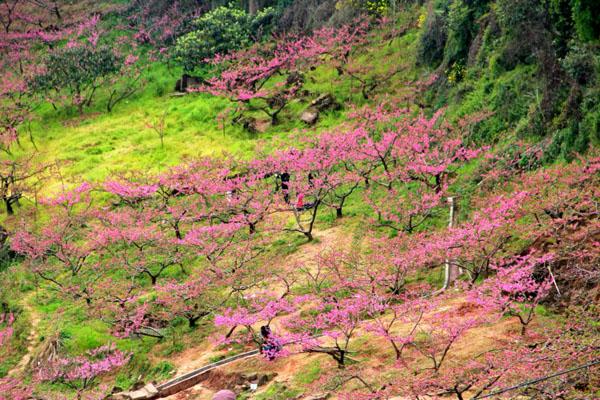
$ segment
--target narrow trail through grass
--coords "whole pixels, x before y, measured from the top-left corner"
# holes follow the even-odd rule
[[[30,330],[27,339],[27,350],[19,362],[8,374],[10,376],[17,376],[23,373],[32,360],[34,354],[38,344],[38,327],[42,317],[39,314],[31,304],[30,300],[36,294],[32,293],[23,299],[22,304],[24,310],[29,317],[30,325]]]

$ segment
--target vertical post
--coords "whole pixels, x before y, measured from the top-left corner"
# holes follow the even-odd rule
[[[456,277],[455,269],[448,258],[446,258],[445,263],[445,273],[444,284],[442,290],[446,290],[452,283]],[[454,226],[455,212],[455,197],[448,197],[447,199],[450,208],[448,228],[452,228]]]
[[[397,11],[397,1],[395,0],[390,0],[390,9],[392,16],[395,16]]]

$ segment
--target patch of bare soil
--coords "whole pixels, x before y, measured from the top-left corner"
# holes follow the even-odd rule
[[[324,371],[336,369],[335,362],[325,355],[309,354],[296,354],[270,362],[259,356],[243,360],[220,368],[210,373],[205,381],[195,387],[168,398],[175,400],[209,400],[216,391],[228,388],[232,389],[240,376],[255,373],[260,374],[277,373],[273,381],[292,387],[297,376],[317,359]],[[501,348],[518,334],[520,328],[516,319],[500,319],[470,330],[454,344],[448,358],[447,363],[468,359],[488,351]],[[386,371],[387,379],[393,380],[394,375],[402,372],[398,367],[394,367],[393,352],[389,342],[360,329],[355,341],[361,348],[360,354],[356,354],[356,360],[360,362],[362,377],[377,384],[388,383],[379,381],[382,371]],[[283,270],[293,272],[300,265],[310,269],[316,265],[315,259],[322,253],[331,249],[348,249],[352,244],[352,238],[340,226],[314,233],[318,240],[304,245],[296,252],[287,256],[280,266]],[[170,361],[178,367],[178,375],[206,365],[217,354],[228,354],[217,350],[217,346],[207,341],[205,346],[188,349]],[[430,313],[449,312],[458,320],[470,318],[478,314],[478,305],[472,303],[457,291],[456,296],[445,301],[443,306]],[[423,362],[422,358],[415,351],[408,349],[405,353],[405,361],[410,365]],[[396,324],[393,334],[407,334],[412,328],[412,324]],[[258,394],[266,390],[268,384],[258,388]],[[276,323],[272,326],[275,331],[283,329]]]
[[[27,338],[27,350],[25,354],[16,366],[8,372],[8,376],[17,376],[23,374],[29,365],[35,352],[38,342],[38,334],[37,329],[41,319],[40,315],[35,310],[29,303],[29,298],[25,298],[23,302],[23,307],[30,318],[31,329]]]

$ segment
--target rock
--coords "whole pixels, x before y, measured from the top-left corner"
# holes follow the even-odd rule
[[[312,101],[307,109],[300,115],[300,120],[310,126],[314,125],[317,121],[321,112],[329,110],[337,110],[341,108],[340,104],[336,100],[333,95],[329,94],[323,94],[318,97]]]
[[[112,394],[106,397],[106,400],[129,400],[129,396],[128,398],[124,393],[114,393],[116,394]]]
[[[303,122],[310,126],[314,125],[317,121],[319,117],[319,111],[313,108],[308,108],[301,114],[300,119]]]
[[[138,391],[130,393],[131,400],[144,400],[151,399],[158,395],[158,391],[152,384],[148,384],[143,388]]]
[[[159,391],[155,388],[153,384],[148,384],[139,389],[129,392],[123,392],[114,394],[109,397],[112,400],[148,400],[156,398],[159,393]]]
[[[340,108],[340,104],[336,100],[334,96],[330,94],[323,94],[311,102],[309,108],[313,108],[320,112],[327,110],[337,110]]]
[[[203,84],[205,84],[205,80],[203,78],[189,75],[190,74],[183,74],[181,79],[177,80],[175,87],[175,92],[186,93],[190,89],[196,88]]]
[[[240,116],[236,118],[235,118],[233,122],[241,125],[247,132],[254,133],[258,133],[258,122],[255,118],[246,116]]]
[[[286,86],[298,85],[302,85],[304,82],[304,76],[300,73],[296,71],[289,74],[286,79]]]
[[[149,394],[154,395],[160,394],[157,388],[152,384],[150,383],[151,384],[146,385],[143,390],[146,390]]]
[[[258,374],[256,373],[246,373],[248,374],[244,374],[243,377],[244,380],[253,382],[257,380],[258,378]]]
[[[266,374],[263,374],[259,376],[258,375],[258,380],[255,382],[259,385],[257,386],[263,386],[274,379],[277,375],[276,373],[270,373]]]

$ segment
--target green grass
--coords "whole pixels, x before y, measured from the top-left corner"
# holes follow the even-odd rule
[[[310,384],[319,379],[322,373],[321,363],[321,359],[316,359],[302,369],[294,378],[295,383],[302,385],[306,385]]]
[[[48,103],[37,109],[37,118],[31,125],[31,133],[35,146],[24,136],[20,147],[13,156],[18,157],[39,149],[36,159],[41,162],[57,164],[60,169],[61,180],[54,178],[44,186],[44,191],[51,192],[60,188],[59,182],[76,183],[82,180],[100,182],[111,176],[133,172],[156,173],[186,160],[206,156],[222,157],[231,154],[240,157],[251,157],[259,147],[267,152],[277,147],[292,135],[313,135],[319,131],[337,126],[345,120],[350,105],[359,106],[367,102],[356,91],[356,85],[346,76],[338,76],[334,68],[324,64],[308,74],[305,85],[310,95],[305,99],[294,101],[282,112],[280,125],[267,126],[263,133],[251,134],[227,121],[221,125],[217,117],[232,106],[227,100],[206,94],[191,94],[181,97],[171,97],[174,84],[181,72],[157,63],[152,65],[146,75],[143,90],[117,106],[111,114],[104,110],[104,94],[100,92],[94,104],[82,117],[63,107],[55,110]],[[402,37],[370,47],[368,52],[358,58],[358,63],[376,65],[379,72],[395,67],[397,59],[409,59],[414,52],[418,31],[413,30]],[[297,118],[311,99],[323,93],[332,93],[344,106],[343,110],[323,113],[316,127],[309,129]],[[157,134],[146,125],[166,114],[166,131],[163,148]],[[418,71],[413,69],[400,76],[394,88],[385,87],[386,92],[392,89],[400,91],[404,83],[417,77]],[[255,112],[254,117],[266,122],[267,116]]]
[[[293,399],[297,397],[301,392],[301,391],[297,389],[293,389],[289,388],[281,383],[277,382],[270,385],[265,392],[258,394],[253,398],[256,400],[280,400]]]
[[[37,118],[31,125],[32,142],[24,136],[13,156],[18,158],[35,151],[38,162],[56,164],[61,173],[52,176],[43,186],[42,195],[58,191],[63,183],[76,184],[83,180],[99,183],[110,177],[135,173],[150,174],[157,173],[187,160],[205,156],[250,158],[259,149],[266,152],[298,142],[289,138],[315,135],[323,130],[335,128],[345,121],[352,106],[360,106],[367,103],[347,76],[339,76],[334,68],[324,65],[308,74],[306,88],[310,93],[309,97],[292,103],[281,115],[281,123],[274,126],[265,125],[264,133],[251,134],[227,121],[222,126],[217,117],[231,106],[227,100],[204,94],[190,94],[179,98],[170,95],[180,71],[170,71],[165,65],[153,64],[148,72],[143,90],[115,108],[112,113],[105,113],[102,92],[94,104],[82,117],[62,107],[57,111],[47,104],[37,110]],[[116,376],[116,385],[127,390],[141,377],[145,381],[166,379],[174,369],[168,361],[150,360],[149,353],[166,358],[190,346],[196,346],[205,340],[215,327],[202,325],[191,331],[185,323],[174,323],[166,329],[163,341],[147,338],[118,339],[111,335],[110,327],[102,321],[91,318],[84,302],[69,299],[53,290],[44,282],[35,285],[21,284],[22,293],[35,290],[35,310],[42,318],[36,332],[42,341],[59,336],[68,354],[79,354],[108,343],[115,343],[120,349],[135,354],[130,364]],[[392,68],[399,59],[410,59],[418,35],[414,29],[406,35],[391,42],[369,47],[369,53],[359,57],[359,63],[377,66],[379,72]],[[342,222],[345,226],[360,227],[362,218],[371,212],[360,199],[362,192],[358,191],[346,202],[343,220],[336,220],[334,210],[321,209],[318,219],[319,230]],[[322,113],[316,127],[308,128],[297,118],[311,99],[323,93],[332,93],[343,106],[342,110]],[[307,241],[301,234],[287,233],[270,245],[266,252],[281,258],[300,249]],[[281,399],[294,398],[300,392],[275,383],[256,399]],[[320,364],[316,361],[295,378],[300,386],[315,381],[322,373]],[[418,78],[419,70],[406,70],[392,87],[385,87],[385,92],[401,90],[406,82]],[[166,132],[163,148],[157,134],[146,125],[166,114]],[[0,366],[0,376],[20,359],[21,352],[15,352],[14,357],[6,358]],[[17,267],[13,278],[25,282],[34,281]],[[165,273],[165,278],[181,278],[181,270],[174,268]],[[43,385],[43,389],[63,394],[66,388],[54,385]],[[233,345],[232,355],[245,349],[241,346]],[[185,266],[190,273],[197,272],[197,266]],[[264,121],[267,116],[256,113],[254,117]],[[117,280],[123,278],[116,273],[111,277]],[[28,329],[22,329],[26,338]],[[42,209],[40,219],[45,217]]]

